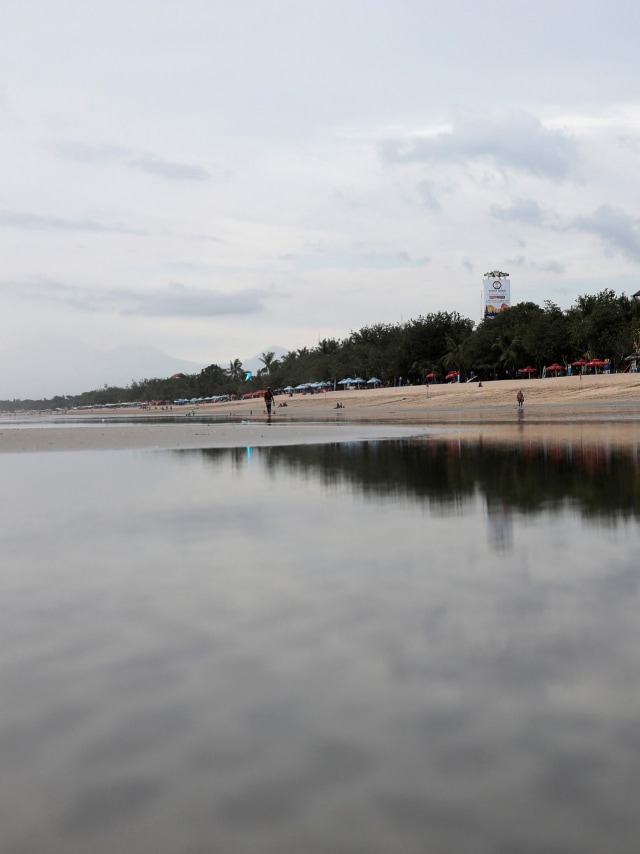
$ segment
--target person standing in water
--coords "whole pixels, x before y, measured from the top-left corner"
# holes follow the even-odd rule
[[[271,412],[274,396],[270,387],[268,387],[264,395],[264,399],[268,417],[271,418]]]
[[[517,400],[519,409],[520,408],[522,408],[524,403],[524,395],[521,389],[520,389],[517,394]]]

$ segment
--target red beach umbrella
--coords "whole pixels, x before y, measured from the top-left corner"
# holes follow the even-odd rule
[[[452,370],[445,376],[445,380],[448,380],[458,376],[460,372],[456,370]]]
[[[537,369],[534,367],[529,365],[519,370],[519,373],[524,374],[528,374],[528,378],[530,379],[533,373],[537,373]]]
[[[426,379],[432,379],[436,377],[436,375],[435,371],[432,371],[426,375]]]
[[[572,366],[575,367],[580,367],[585,365],[587,361],[583,358],[582,358],[573,362],[572,361]]]
[[[564,371],[565,367],[564,366],[557,363],[554,363],[546,368],[547,371]]]

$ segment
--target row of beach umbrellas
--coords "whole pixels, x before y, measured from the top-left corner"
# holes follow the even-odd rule
[[[602,359],[595,358],[588,361],[582,358],[571,363],[572,367],[583,368],[593,368],[597,371],[598,368],[604,367],[605,363]],[[551,365],[546,367],[546,372],[555,372],[555,373],[568,370],[565,366],[557,363]],[[519,370],[518,373],[523,374],[528,374],[530,379],[532,374],[537,373],[537,369],[530,365]]]
[[[376,376],[366,380],[360,377],[347,377],[337,382],[337,386],[360,385],[377,385],[382,383]],[[299,391],[307,389],[330,388],[333,384],[326,381],[308,383],[302,383],[294,387],[290,385],[285,387],[284,391]],[[588,361],[582,358],[571,363],[572,367],[579,368],[585,367],[598,369],[606,365],[603,360],[594,358]],[[566,371],[567,367],[556,362],[546,367],[546,371],[556,373]],[[534,366],[528,365],[517,372],[521,374],[526,374],[529,378],[539,371]],[[451,370],[444,377],[445,381],[451,380],[460,376],[460,370]],[[436,378],[436,372],[432,371],[425,376],[427,380]]]
[[[381,383],[381,380],[376,377],[373,377],[365,381],[363,378],[359,377],[354,378],[348,377],[337,382],[337,385],[341,386],[366,384],[367,385],[376,385]],[[306,383],[302,383],[294,387],[290,385],[285,387],[283,391],[291,391],[321,388],[330,388],[333,384],[326,381],[319,381],[321,382]]]
[[[379,384],[382,382],[376,377],[372,377],[366,381],[360,377],[353,378],[349,377],[339,380],[337,384],[340,385],[366,384],[369,385]]]

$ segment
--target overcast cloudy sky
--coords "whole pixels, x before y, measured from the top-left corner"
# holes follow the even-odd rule
[[[498,269],[511,273],[513,301],[550,299],[567,308],[577,296],[607,287],[633,294],[640,286],[640,4],[635,0],[446,0],[109,0],[4,0],[0,17],[0,349],[51,331],[106,349],[135,342],[205,364],[250,356],[273,343],[293,349],[376,322],[396,322],[439,310],[454,310],[479,321],[483,272]]]

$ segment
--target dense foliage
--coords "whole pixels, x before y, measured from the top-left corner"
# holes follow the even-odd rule
[[[43,401],[0,401],[1,410],[58,408],[138,401],[170,401],[229,394],[239,395],[269,386],[276,388],[323,380],[338,381],[345,377],[379,378],[383,383],[395,383],[401,376],[405,384],[421,382],[432,370],[440,380],[451,370],[459,370],[463,377],[476,374],[481,380],[503,379],[516,376],[518,368],[531,365],[539,370],[555,362],[566,365],[579,358],[609,358],[613,371],[624,370],[627,364],[623,358],[640,347],[640,307],[634,299],[607,289],[598,294],[579,297],[571,309],[563,310],[549,300],[541,307],[532,302],[520,303],[477,325],[455,312],[437,312],[400,324],[375,324],[352,333],[345,339],[324,339],[315,347],[291,351],[277,361],[271,352],[261,354],[263,366],[256,376],[247,380],[240,360],[236,359],[226,368],[213,364],[193,376],[180,374],[164,379],[142,379],[125,388],[107,387],[72,396],[59,396]]]

